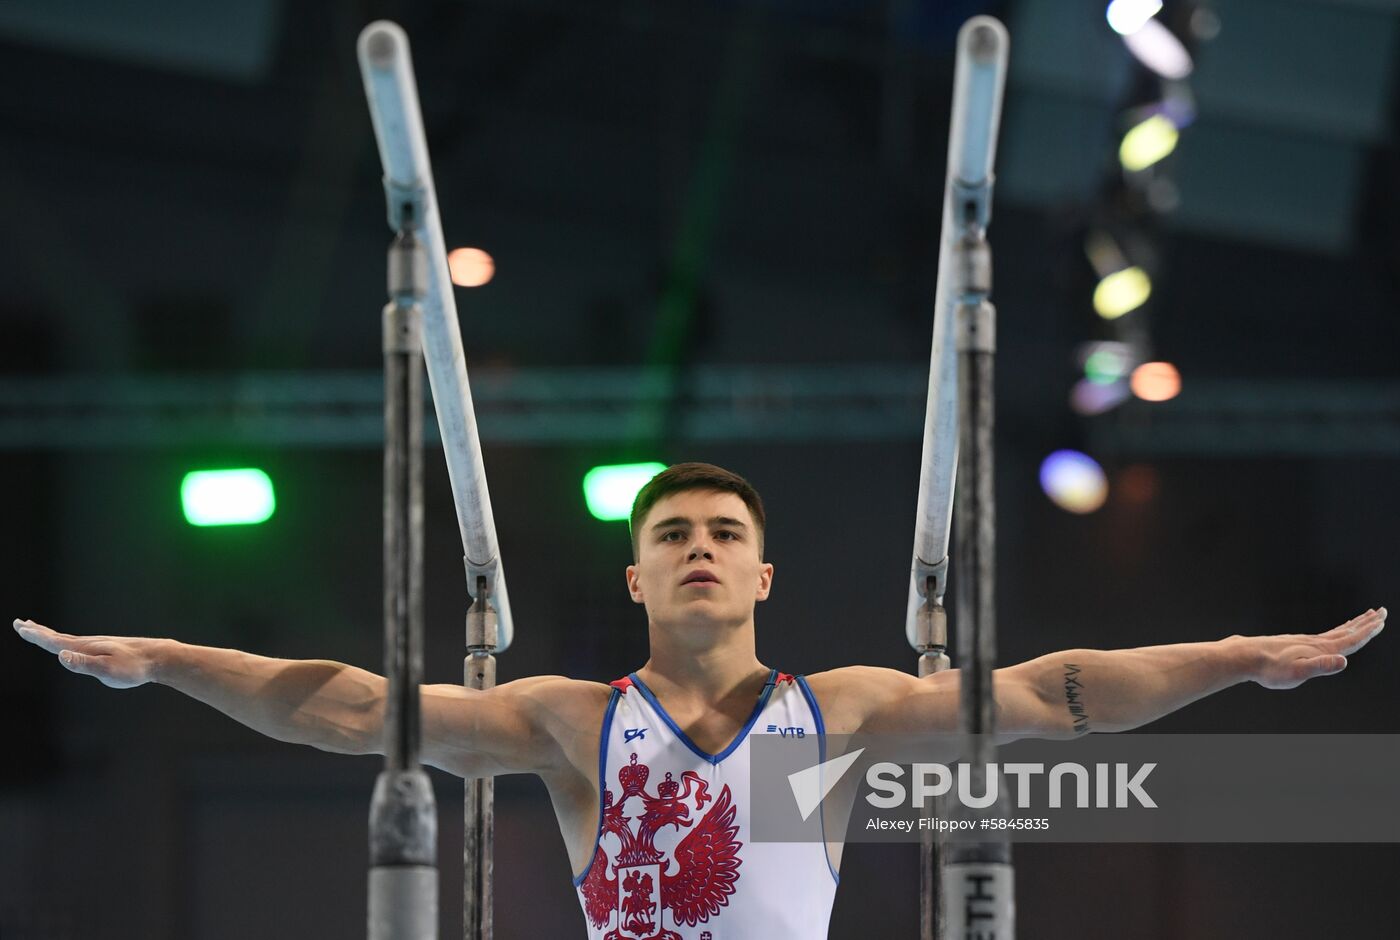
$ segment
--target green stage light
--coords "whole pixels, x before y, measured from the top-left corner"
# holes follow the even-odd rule
[[[664,463],[648,462],[632,464],[598,466],[590,470],[583,478],[583,489],[588,510],[596,518],[603,521],[628,520],[636,495],[644,485],[667,467]]]
[[[1127,371],[1124,353],[1112,348],[1101,348],[1087,355],[1084,364],[1085,377],[1091,382],[1101,385],[1109,385],[1122,379]]]
[[[275,506],[275,497],[271,480],[262,470],[250,468],[196,471],[187,473],[181,483],[180,492],[183,511],[186,519],[191,525],[201,526],[260,524],[272,516]]]

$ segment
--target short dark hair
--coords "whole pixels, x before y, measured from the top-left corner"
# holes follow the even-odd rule
[[[762,559],[766,519],[761,499],[756,489],[746,480],[737,474],[711,464],[696,462],[674,464],[655,476],[639,491],[632,508],[629,524],[635,560],[639,557],[639,530],[648,513],[657,502],[676,493],[697,490],[709,490],[734,493],[741,498],[749,510],[756,528],[758,553]]]

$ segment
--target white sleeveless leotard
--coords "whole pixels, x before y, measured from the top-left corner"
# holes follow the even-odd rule
[[[817,762],[825,732],[819,708],[804,679],[773,671],[750,717],[733,742],[718,754],[706,754],[674,723],[636,673],[615,682],[602,725],[599,774],[601,799],[599,834],[591,862],[575,881],[591,940],[748,940],[752,938],[825,939],[837,881],[824,843],[753,842],[749,796],[750,734],[770,733],[809,738]]]

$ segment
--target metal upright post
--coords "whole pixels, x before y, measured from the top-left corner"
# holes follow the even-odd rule
[[[957,311],[960,432],[960,487],[955,498],[957,576],[954,586],[958,646],[961,656],[961,730],[971,741],[972,792],[985,792],[988,766],[995,761],[995,707],[992,672],[995,659],[995,516],[993,446],[994,424],[993,362],[995,351],[995,310],[987,298],[991,288],[991,252],[984,236],[983,219],[969,217],[955,256],[960,294]],[[949,843],[944,874],[947,931],[951,938],[981,937],[1008,940],[1014,936],[1014,884],[1010,845],[1004,834],[981,843]],[[998,809],[1004,806],[1004,792],[999,788]]]
[[[992,531],[991,498],[991,307],[984,302],[990,287],[990,254],[984,236],[990,217],[992,177],[1009,45],[1005,27],[992,17],[978,16],[966,21],[958,36],[924,437],[905,634],[919,655],[918,672],[922,678],[948,668],[946,616],[943,604],[949,565],[949,539],[958,475],[974,493],[957,492],[959,531],[958,574],[957,651],[963,659],[963,727],[991,730],[990,672],[993,655],[991,599]],[[969,867],[978,860],[963,846],[952,846],[925,829],[921,857],[921,940],[1011,937],[1009,920],[997,922],[1006,929],[988,933],[981,922],[966,930],[966,913],[974,905],[980,872]]]
[[[464,814],[464,933],[466,940],[489,940],[493,935],[493,910],[494,780],[488,777],[468,780],[465,787]],[[466,645],[467,653],[464,664],[464,683],[469,688],[483,690],[493,688],[496,680],[497,616],[489,595],[488,581],[485,576],[478,576],[476,583],[475,599],[467,615]]]
[[[468,592],[475,598],[467,617],[465,685],[482,691],[495,685],[495,655],[507,647],[513,636],[508,590],[496,534],[445,249],[408,39],[403,30],[391,21],[375,21],[364,28],[357,43],[359,61],[384,174],[389,223],[396,231],[410,227],[427,251],[423,307],[423,348],[463,545]],[[491,937],[493,790],[489,779],[466,782],[464,830],[464,933],[468,940]]]
[[[420,302],[426,285],[426,259],[410,225],[404,225],[389,248],[389,302],[383,313],[383,348],[385,364],[384,539],[385,670],[389,685],[384,719],[385,767],[377,779],[371,804],[368,933],[369,940],[437,940],[438,890],[436,859],[436,810],[431,783],[419,764],[421,725],[419,690],[422,674],[422,619],[423,495],[422,478],[423,370]]]
[[[944,594],[942,583],[946,575],[947,557],[927,577],[923,603],[918,611],[918,675],[922,678],[949,669],[950,661],[947,655],[947,626],[946,611],[940,601]],[[930,828],[921,831],[920,897],[921,903],[920,940],[941,940],[946,927],[945,907],[941,895],[941,879],[946,860],[946,847],[937,833]],[[934,815],[943,817],[941,798],[935,798]]]

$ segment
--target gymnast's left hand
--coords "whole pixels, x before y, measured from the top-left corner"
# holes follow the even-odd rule
[[[77,636],[60,633],[33,621],[16,619],[13,626],[22,638],[57,656],[62,664],[72,672],[95,677],[108,687],[120,689],[132,688],[152,681],[155,667],[154,647],[161,641],[146,638],[107,636]]]
[[[1262,686],[1273,689],[1293,688],[1312,678],[1339,673],[1346,668],[1348,656],[1361,649],[1383,629],[1388,611],[1384,607],[1368,611],[1324,633],[1254,637],[1236,637],[1231,640],[1244,645],[1253,662],[1252,679]]]

